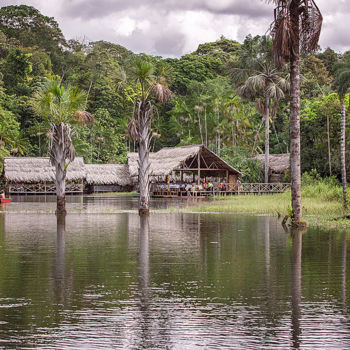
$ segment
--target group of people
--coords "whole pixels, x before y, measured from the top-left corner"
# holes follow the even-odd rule
[[[191,195],[191,193],[198,191],[212,191],[214,190],[214,186],[212,182],[202,181],[202,179],[199,185],[195,183],[185,185],[185,190],[187,194],[187,195]]]

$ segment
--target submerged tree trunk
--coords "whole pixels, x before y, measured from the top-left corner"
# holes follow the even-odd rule
[[[138,120],[139,126],[139,189],[140,193],[139,206],[139,215],[149,215],[149,172],[150,168],[149,159],[150,133],[150,124],[152,116],[152,106],[150,102],[140,101],[138,110],[139,116]]]
[[[300,34],[299,3],[300,1],[295,0],[291,2],[290,9],[290,14],[293,36],[293,42],[291,50],[291,55],[290,62],[291,66],[290,71],[290,89],[291,93],[290,112],[290,154],[291,176],[291,198],[293,214],[292,222],[294,226],[300,226],[305,224],[301,221],[302,217],[301,196],[301,166],[300,143]]]
[[[270,117],[269,113],[270,111],[270,99],[266,91],[265,104],[265,179],[265,183],[269,183],[269,157],[270,153],[269,148],[269,137],[270,129],[269,125]]]
[[[343,98],[340,99],[341,103],[341,142],[340,146],[341,158],[341,175],[342,179],[343,197],[343,202],[344,208],[346,211],[348,207],[347,202],[347,186],[346,165],[345,143],[346,135],[346,111],[344,102]]]

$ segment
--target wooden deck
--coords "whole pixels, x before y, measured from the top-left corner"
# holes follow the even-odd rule
[[[269,194],[282,193],[291,187],[289,183],[244,183],[237,189],[229,189],[226,191],[215,190],[211,191],[207,191],[203,190],[199,191],[193,191],[187,192],[183,189],[179,188],[158,188],[154,189],[151,193],[152,197],[157,198],[177,198],[198,197],[221,196],[233,195],[260,194]]]

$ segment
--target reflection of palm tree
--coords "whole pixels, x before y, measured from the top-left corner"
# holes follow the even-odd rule
[[[270,218],[266,216],[265,221],[265,273],[266,277],[267,293],[268,296],[271,296],[270,289]]]
[[[57,215],[57,225],[56,246],[56,250],[54,272],[55,289],[55,293],[57,300],[57,302],[62,303],[64,299],[65,270],[65,215]]]
[[[144,344],[148,343],[150,339],[149,332],[150,332],[149,328],[149,281],[150,277],[149,273],[149,216],[145,215],[140,215],[140,238],[139,253],[139,289],[140,295],[141,315],[142,343]]]
[[[302,231],[298,230],[293,230],[292,233],[293,242],[292,253],[292,288],[291,292],[292,300],[292,335],[293,349],[297,349],[300,347],[300,343],[301,329],[300,325],[301,309],[300,305],[301,301],[301,274],[302,266],[301,268],[302,256]]]
[[[346,309],[346,271],[347,251],[347,245],[346,234],[344,231],[342,239],[342,282],[341,286],[342,296],[342,304],[343,310],[345,313]]]

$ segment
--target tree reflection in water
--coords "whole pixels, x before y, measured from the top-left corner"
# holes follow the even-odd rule
[[[150,299],[149,290],[150,277],[149,264],[149,215],[140,215],[140,221],[139,254],[139,289],[140,297],[141,319],[141,325],[140,344],[146,344],[150,345],[151,337],[150,331],[151,331],[150,323],[151,315],[150,316],[149,297]]]
[[[341,288],[342,296],[342,308],[344,313],[346,313],[347,309],[346,300],[346,270],[347,250],[347,242],[346,235],[345,231],[342,235],[342,270],[341,274],[342,278]]]
[[[301,326],[300,322],[301,314],[301,275],[302,265],[301,267],[302,259],[302,234],[307,231],[296,230],[292,230],[292,237],[293,241],[292,252],[292,288],[291,293],[292,301],[291,299],[292,309],[292,341],[293,349],[299,349],[301,340]]]
[[[64,304],[65,276],[65,236],[66,216],[57,214],[57,223],[56,246],[55,261],[54,272],[55,294],[57,304]]]

